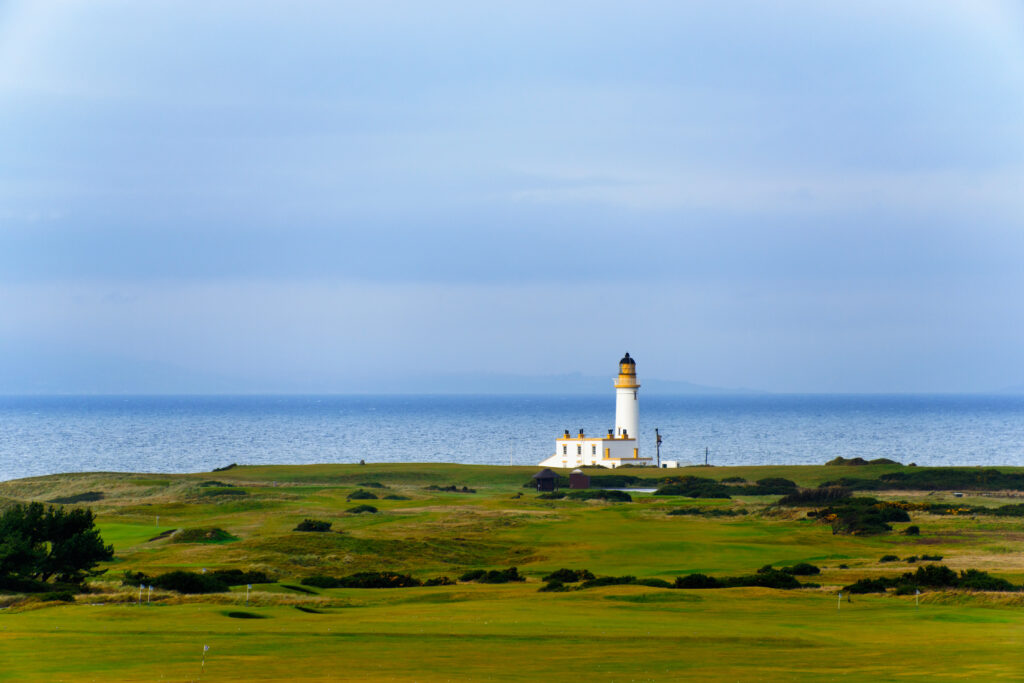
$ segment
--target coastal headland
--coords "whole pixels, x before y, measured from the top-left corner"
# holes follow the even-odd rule
[[[0,681],[153,680],[632,680],[1013,679],[1023,670],[1024,488],[1024,468],[926,468],[887,464],[801,466],[585,469],[592,481],[589,489],[567,489],[568,470],[555,470],[565,480],[555,494],[539,494],[530,481],[539,468],[432,464],[234,466],[191,474],[75,473],[0,482],[0,510],[31,502],[93,509],[100,533],[116,554],[82,592],[30,594],[0,590]],[[197,593],[177,591],[165,577],[175,571],[223,580],[223,588]]]

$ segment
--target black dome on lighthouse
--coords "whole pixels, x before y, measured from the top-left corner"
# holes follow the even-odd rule
[[[635,365],[635,361],[630,356],[628,352],[626,352],[624,357],[620,360],[620,364],[624,364]]]

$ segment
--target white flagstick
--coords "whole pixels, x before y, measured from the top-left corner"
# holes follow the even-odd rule
[[[150,604],[151,600],[152,593],[153,587],[154,586],[150,585],[148,587],[147,604]]]
[[[247,584],[246,601],[246,605],[248,608],[249,604],[249,593],[252,587],[252,585],[251,584]]]
[[[841,603],[842,595],[841,590],[838,595],[837,607],[837,611],[841,610]]]
[[[915,608],[919,608],[919,600],[920,590],[916,588],[915,593]]]
[[[209,649],[209,645],[204,645],[202,657],[201,670],[202,673],[205,673],[205,657],[206,653]]]
[[[141,605],[141,599],[143,591],[144,586],[140,583],[139,589],[138,604]]]

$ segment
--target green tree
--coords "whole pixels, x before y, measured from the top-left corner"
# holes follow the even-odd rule
[[[46,581],[53,577],[59,582],[80,583],[87,577],[103,573],[95,570],[97,563],[113,558],[113,545],[104,545],[95,524],[95,515],[91,510],[78,508],[69,510],[52,506],[45,508],[41,503],[17,504],[0,515],[0,577],[4,575]]]

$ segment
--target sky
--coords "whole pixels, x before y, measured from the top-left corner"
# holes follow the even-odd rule
[[[459,384],[484,392],[495,378],[611,374],[627,349],[645,378],[776,392],[987,392],[1024,384],[1024,3],[996,1],[726,2],[233,2],[56,0],[0,3],[0,393],[354,392],[443,390]]]

